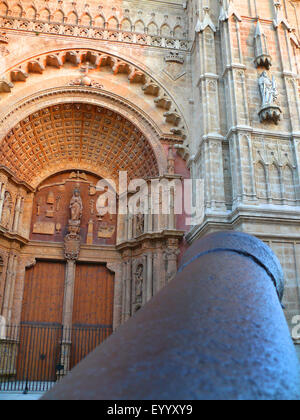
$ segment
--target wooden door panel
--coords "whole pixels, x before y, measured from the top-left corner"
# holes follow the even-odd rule
[[[64,293],[65,263],[38,261],[35,266],[26,271],[21,322],[57,323],[61,325],[62,319]]]
[[[89,264],[77,264],[76,269],[75,291],[74,295],[73,320],[71,358],[71,367],[73,367],[84,358],[107,338],[112,333],[113,313],[114,285],[114,277],[105,266]]]
[[[91,326],[94,325],[112,326],[113,318],[114,281],[114,276],[105,266],[93,264],[77,264],[76,269],[75,291],[74,295],[73,318],[73,325]]]

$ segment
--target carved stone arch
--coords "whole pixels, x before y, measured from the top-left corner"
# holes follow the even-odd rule
[[[64,22],[65,14],[62,9],[57,9],[53,14],[53,19],[52,17],[53,22],[58,23],[62,23]]]
[[[75,66],[89,61],[98,68],[98,74],[101,78],[101,68],[107,66],[111,67],[114,75],[128,73],[128,84],[138,83],[149,101],[152,97],[156,107],[160,109],[161,119],[165,118],[166,123],[175,125],[168,128],[169,132],[177,136],[186,137],[187,125],[182,113],[177,111],[180,109],[162,84],[158,84],[152,77],[152,75],[148,73],[142,68],[127,60],[111,54],[104,53],[100,51],[92,49],[84,50],[86,49],[72,50],[68,49],[36,55],[33,59],[27,58],[21,63],[16,64],[16,68],[10,71],[10,79],[16,82],[26,82],[27,78],[36,73],[43,73],[49,67],[59,69],[63,68],[66,62],[70,62]],[[11,90],[15,85],[11,82]]]
[[[9,8],[7,2],[3,1],[0,4],[0,15],[3,16],[7,16]]]
[[[11,8],[12,16],[17,17],[22,17],[23,12],[23,8],[20,3],[16,3],[14,4],[13,4]]]
[[[296,197],[295,178],[295,174],[294,169],[290,163],[286,163],[282,169],[283,186],[284,192],[284,198],[287,200],[292,201],[296,201]]]
[[[151,35],[157,36],[159,33],[159,29],[157,25],[154,21],[151,21],[147,26],[147,32],[150,36]]]
[[[67,16],[67,23],[69,24],[73,24],[77,25],[78,24],[78,20],[79,20],[77,12],[73,10],[73,11],[70,12]]]
[[[120,23],[116,16],[112,15],[114,16],[109,17],[107,21],[107,28],[110,30],[118,30],[120,27]]]
[[[95,27],[99,28],[104,29],[106,24],[106,20],[103,14],[100,14],[95,17]]]
[[[132,30],[132,24],[131,20],[127,17],[126,17],[121,21],[120,28],[120,29],[124,31],[131,32]]]
[[[91,27],[92,26],[92,22],[93,20],[91,15],[89,14],[91,13],[85,12],[80,18],[79,23],[80,21],[80,25],[85,26]]]
[[[138,20],[134,23],[134,31],[138,33],[144,33],[145,31],[146,26],[143,20],[140,19]]]
[[[173,32],[173,36],[176,38],[182,39],[183,37],[183,29],[181,25],[176,25],[174,28]]]
[[[256,192],[257,198],[264,201],[265,202],[267,202],[268,196],[268,189],[267,185],[268,181],[267,174],[267,168],[265,164],[262,160],[259,160],[255,165],[255,172]]]
[[[27,18],[31,20],[35,20],[37,16],[37,10],[35,6],[33,5],[31,5],[26,11],[26,18]]]
[[[272,161],[274,162],[269,166],[269,179],[271,194],[272,198],[276,200],[281,200],[282,198],[282,180],[280,167],[276,161]]]
[[[88,103],[108,109],[122,116],[127,119],[141,131],[152,149],[155,157],[159,175],[166,173],[167,169],[167,159],[162,145],[160,141],[160,134],[156,127],[153,126],[151,122],[147,120],[146,116],[132,105],[131,107],[126,101],[121,98],[117,100],[113,97],[96,94],[88,90],[72,88],[73,89],[58,89],[52,92],[46,91],[44,95],[38,94],[34,95],[23,102],[6,120],[6,129],[0,135],[1,140],[0,147],[6,136],[17,125],[31,115],[47,107],[63,103],[67,104],[80,103]],[[49,166],[42,172],[36,176],[32,183],[36,188],[42,179],[46,178],[57,171],[57,167],[53,167]],[[74,163],[71,162],[69,166],[65,166],[65,169],[74,169]],[[90,170],[82,164],[79,169],[84,170]],[[99,174],[106,177],[110,174]]]
[[[51,12],[49,8],[43,8],[39,13],[39,20],[43,21],[50,22]]]
[[[160,31],[160,35],[164,37],[170,37],[171,35],[171,29],[169,25],[170,24],[165,23],[161,26]]]

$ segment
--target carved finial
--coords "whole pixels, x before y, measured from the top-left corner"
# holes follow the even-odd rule
[[[269,70],[272,65],[272,59],[269,53],[266,35],[264,33],[259,20],[258,18],[257,25],[255,35],[255,63],[257,67],[264,67],[268,69]]]
[[[202,32],[207,28],[209,27],[214,32],[216,32],[216,28],[211,19],[210,14],[210,8],[207,6],[203,8],[204,12],[204,17],[203,22],[199,22],[201,21],[198,19],[195,30],[197,33]]]

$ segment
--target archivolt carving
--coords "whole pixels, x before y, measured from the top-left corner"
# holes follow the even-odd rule
[[[17,103],[6,115],[0,122],[0,139],[9,135],[11,130],[19,123],[29,117],[30,115],[40,111],[47,107],[63,103],[67,104],[82,103],[86,104],[88,102],[98,106],[104,107],[121,115],[127,119],[140,130],[147,139],[151,146],[157,162],[160,175],[166,173],[167,167],[167,160],[160,141],[168,138],[164,137],[156,125],[148,117],[145,113],[124,99],[107,92],[101,91],[101,96],[90,89],[78,87],[68,87],[46,91],[41,94],[36,94]],[[105,177],[109,176],[103,169],[103,167],[99,167],[93,172]],[[57,172],[56,168],[47,167],[47,173],[45,177]],[[74,169],[74,162],[65,162],[65,169]],[[90,170],[82,161],[79,166],[77,165],[78,169],[85,170]],[[36,179],[37,184],[44,178]]]
[[[13,88],[15,82],[25,82],[29,78],[31,74],[37,73],[41,74],[46,71],[48,67],[59,69],[63,67],[66,63],[70,63],[76,67],[83,65],[86,68],[90,67],[92,69],[98,71],[100,76],[102,67],[110,67],[114,76],[121,74],[128,74],[128,83],[133,84],[141,84],[141,93],[154,97],[154,105],[158,108],[162,109],[165,121],[173,126],[169,131],[177,135],[186,136],[186,131],[184,121],[176,106],[163,87],[142,70],[130,63],[116,57],[93,50],[66,50],[54,53],[50,53],[39,56],[17,65],[14,69],[10,70],[10,74],[0,80],[0,92],[10,92]],[[99,88],[97,84],[90,84],[90,87]]]
[[[151,177],[159,175],[159,169],[156,157],[153,149],[144,135],[133,123],[116,112],[99,106],[74,102],[74,96],[72,95],[72,102],[45,107],[36,111],[23,119],[8,133],[1,143],[0,152],[0,161],[28,183],[36,184],[41,176],[49,175],[53,171],[63,170],[71,167],[89,170],[95,173],[101,172],[105,176],[116,179],[120,170],[128,172],[128,177]],[[163,154],[160,149],[158,155]]]

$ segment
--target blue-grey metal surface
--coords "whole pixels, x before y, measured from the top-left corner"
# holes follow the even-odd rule
[[[298,361],[278,296],[282,296],[283,280],[280,264],[272,252],[258,239],[242,234],[224,232],[209,236],[193,244],[183,259],[183,268],[171,282],[142,309],[43,398],[51,400],[68,399],[179,400],[208,399],[241,400],[248,399],[255,400],[300,399],[300,375]]]

